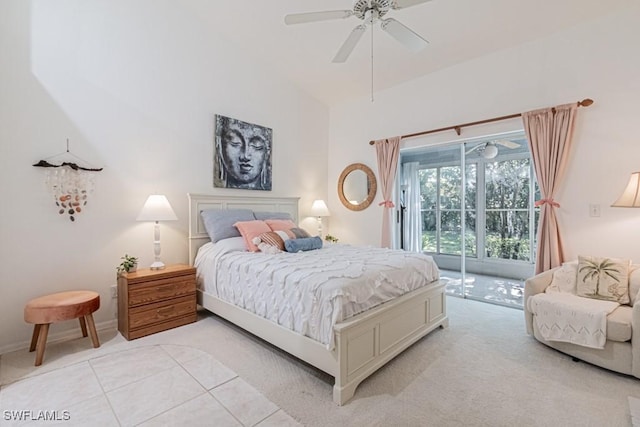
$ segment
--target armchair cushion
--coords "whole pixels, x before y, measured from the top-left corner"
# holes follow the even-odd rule
[[[611,341],[624,342],[631,340],[632,334],[632,307],[625,305],[619,306],[607,316],[607,329],[606,338]]]

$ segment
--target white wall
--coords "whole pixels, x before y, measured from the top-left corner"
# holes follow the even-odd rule
[[[187,192],[246,195],[299,196],[302,218],[314,199],[327,197],[327,171],[328,109],[257,62],[237,51],[231,43],[215,34],[215,28],[199,20],[183,2],[155,0],[87,2],[81,0],[47,1],[3,0],[0,4],[0,279],[0,353],[26,345],[32,330],[23,320],[22,308],[27,300],[38,295],[70,289],[93,289],[101,294],[102,306],[94,318],[100,324],[114,320],[115,304],[108,294],[123,253],[139,255],[142,267],[152,262],[152,224],[134,221],[147,196],[153,192],[166,193],[180,221],[161,224],[163,259],[166,263],[187,262]],[[274,132],[272,193],[217,189],[212,187],[213,121],[216,113],[271,127]],[[72,153],[105,170],[97,174],[96,189],[87,206],[74,223],[59,214],[43,184],[44,170],[30,166],[41,159],[65,151],[65,139],[70,138]],[[79,333],[78,322],[66,322],[52,326],[51,334]],[[316,223],[311,219],[309,231],[313,231]]]
[[[576,128],[573,154],[566,181],[556,198],[561,205],[560,216],[568,258],[574,258],[579,254],[624,257],[640,262],[640,247],[635,243],[640,236],[640,211],[609,207],[623,189],[631,172],[640,170],[640,148],[637,125],[640,108],[640,56],[637,51],[640,40],[640,3],[634,2],[620,12],[525,45],[473,60],[376,94],[374,104],[366,99],[332,108],[330,117],[329,174],[329,207],[332,213],[330,233],[344,241],[359,244],[380,245],[381,208],[376,205],[382,200],[379,192],[373,205],[363,212],[350,212],[342,206],[334,189],[343,168],[353,162],[364,162],[377,172],[375,150],[367,141],[516,113],[591,98],[596,101],[590,108],[580,108]],[[469,137],[522,128],[520,119],[496,124],[463,129],[462,137]],[[427,138],[407,140],[406,146],[416,146],[460,138],[452,131]],[[588,217],[588,204],[601,204],[601,218]]]

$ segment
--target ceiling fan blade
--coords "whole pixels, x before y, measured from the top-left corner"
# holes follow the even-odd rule
[[[497,140],[492,142],[496,143],[495,144],[503,146],[508,148],[513,149],[520,147],[520,144],[517,143],[509,140]]]
[[[402,9],[414,6],[430,1],[432,0],[393,0],[391,8],[394,9]]]
[[[332,62],[337,63],[344,63],[348,58],[364,33],[366,29],[366,25],[360,25],[354,28],[337,53],[332,61]]]
[[[476,150],[480,149],[480,148],[484,149],[486,144],[480,144],[478,145],[477,145],[465,152],[465,155],[469,155],[470,154]]]
[[[338,19],[346,19],[354,14],[352,10],[335,10],[333,11],[311,12],[307,13],[289,14],[284,17],[285,24],[289,25],[305,23],[322,21]]]
[[[381,28],[402,44],[412,51],[416,52],[426,47],[429,42],[398,21],[392,18],[381,20]]]

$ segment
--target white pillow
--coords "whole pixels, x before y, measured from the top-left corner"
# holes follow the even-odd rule
[[[252,241],[258,248],[260,252],[261,252],[269,254],[275,254],[283,252],[278,248],[269,244],[262,242],[261,238],[259,237],[254,237]]]
[[[233,237],[229,238],[223,239],[215,243],[212,242],[208,242],[199,248],[194,262],[195,267],[199,268],[203,265],[206,265],[206,260],[230,252],[247,251],[246,245],[243,237]]]
[[[576,294],[577,280],[578,266],[578,262],[569,262],[565,263],[553,273],[551,284],[545,290],[546,293],[561,292]]]
[[[243,237],[232,237],[219,240],[215,243],[215,247],[219,250],[226,252],[239,251],[247,251],[246,243]]]

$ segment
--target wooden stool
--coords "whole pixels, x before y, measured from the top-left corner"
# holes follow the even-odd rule
[[[49,327],[51,323],[78,318],[81,326],[83,337],[87,337],[87,323],[94,349],[100,346],[92,314],[100,307],[100,298],[98,293],[91,291],[68,291],[47,295],[30,300],[24,308],[24,318],[26,322],[34,324],[33,334],[29,351],[37,350],[36,354],[35,367],[42,364]]]

